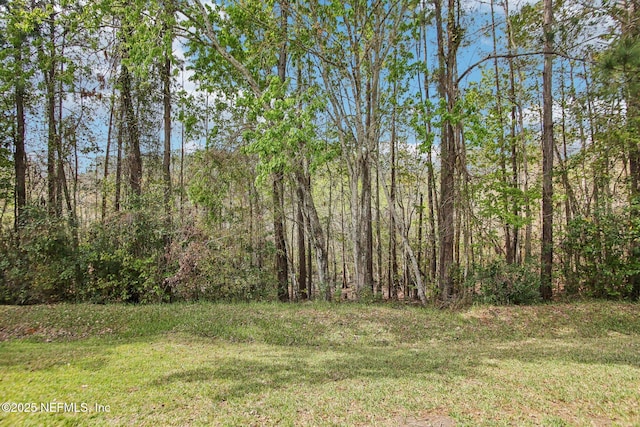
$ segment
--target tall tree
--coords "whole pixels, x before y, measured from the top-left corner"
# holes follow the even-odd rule
[[[288,48],[286,27],[282,23],[291,6],[288,2],[281,2],[279,16],[273,13],[278,9],[263,10],[259,8],[254,11],[256,15],[260,14],[263,20],[246,13],[247,4],[239,5],[239,15],[252,18],[243,25],[262,26],[267,35],[276,35],[275,39],[253,40],[255,52],[272,52],[277,61],[266,63],[277,70],[277,74],[272,78],[271,70],[265,71],[265,63],[243,63],[238,58],[244,57],[244,52],[235,50],[236,44],[228,48],[221,44],[211,17],[218,16],[220,12],[202,4],[199,0],[195,0],[180,10],[189,20],[206,35],[208,44],[233,74],[236,82],[240,82],[249,89],[252,98],[253,114],[263,116],[267,121],[258,126],[262,131],[251,133],[250,138],[254,139],[251,149],[260,154],[264,167],[275,175],[273,182],[274,218],[274,233],[279,259],[276,259],[276,271],[280,278],[279,283],[280,295],[284,300],[285,278],[288,293],[288,273],[284,228],[280,229],[281,219],[285,217],[281,206],[284,194],[280,187],[284,182],[282,166],[292,161],[302,147],[300,143],[306,138],[313,139],[312,110],[318,108],[318,103],[310,110],[299,111],[297,99],[285,97],[287,85],[286,76],[287,52]],[[331,292],[328,270],[328,254],[325,234],[317,212],[309,184],[308,171],[296,168],[293,175],[296,185],[302,192],[304,205],[318,264],[319,285],[325,288],[325,298],[330,300]],[[233,44],[232,37],[227,36],[225,40]],[[281,119],[286,115],[291,119],[286,121]]]
[[[540,292],[543,299],[549,301],[552,297],[553,245],[553,179],[554,145],[552,80],[553,64],[553,17],[552,0],[544,0],[544,10],[543,35],[544,47],[543,94],[543,122],[542,143],[543,173],[542,198],[542,230],[541,253],[541,279]]]
[[[344,161],[348,168],[350,189],[351,229],[354,264],[355,295],[359,296],[373,290],[372,176],[371,169],[381,130],[381,113],[380,105],[384,71],[392,48],[400,36],[400,26],[406,18],[406,12],[411,5],[403,2],[384,3],[356,0],[351,2],[331,1],[326,3],[313,1],[307,12],[311,18],[312,34],[316,43],[312,48],[329,102],[329,114],[336,129]]]
[[[174,38],[173,32],[174,20],[174,0],[163,0],[162,27],[163,60],[161,67],[161,74],[163,98],[163,122],[164,128],[163,161],[162,167],[163,171],[164,190],[163,193],[165,214],[168,222],[171,222],[171,201],[172,193],[171,170],[171,149],[172,119],[171,110],[172,104],[171,83],[172,61],[172,49]]]
[[[4,19],[6,23],[4,27],[5,34],[0,37],[2,48],[2,62],[12,59],[12,69],[4,71],[12,83],[13,88],[14,126],[13,132],[15,184],[15,206],[14,227],[17,231],[21,225],[24,211],[27,201],[26,177],[27,161],[25,146],[26,132],[26,114],[25,110],[27,98],[26,88],[28,77],[25,65],[25,51],[28,47],[27,40],[29,24],[21,21],[21,17],[28,14],[25,3],[20,2],[15,2],[4,5]]]
[[[273,176],[274,227],[276,244],[276,266],[278,285],[278,296],[281,301],[289,301],[289,291],[288,286],[289,282],[288,263],[284,221],[284,193],[283,189],[284,181],[284,175],[282,170],[275,170]],[[280,47],[278,52],[277,65],[278,77],[283,85],[286,81],[287,77],[288,42],[287,38],[288,14],[288,0],[284,0],[279,2],[280,16],[280,22],[282,33]]]
[[[459,14],[460,6],[458,0],[447,0],[446,17],[441,0],[434,0],[438,50],[438,72],[439,76],[438,89],[440,98],[444,100],[449,118],[443,121],[441,144],[441,166],[440,199],[438,210],[439,252],[439,284],[440,298],[446,301],[451,297],[454,291],[453,286],[453,273],[457,267],[454,262],[455,210],[456,195],[455,186],[455,172],[458,159],[458,146],[461,139],[459,126],[454,122],[455,108],[458,98],[457,59],[458,52],[463,36],[463,31],[459,24]],[[442,19],[446,19],[446,26]]]

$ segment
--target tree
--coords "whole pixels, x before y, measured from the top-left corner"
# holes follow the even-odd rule
[[[326,3],[312,2],[308,10],[302,9],[311,18],[309,34],[314,38],[316,44],[311,47],[311,52],[317,59],[317,65],[329,102],[329,116],[337,131],[336,136],[340,144],[342,156],[348,170],[350,185],[351,230],[353,249],[355,281],[355,295],[359,297],[366,292],[373,292],[373,253],[371,168],[381,131],[381,110],[379,106],[384,83],[383,78],[392,47],[400,38],[400,28],[412,4],[397,2],[392,3],[356,1],[347,3],[333,1]]]
[[[553,247],[553,164],[554,157],[553,102],[552,88],[553,56],[553,19],[552,0],[544,0],[544,20],[543,24],[544,56],[543,87],[543,122],[542,145],[543,166],[542,209],[541,271],[541,285],[540,292],[543,299],[550,300],[552,295]]]
[[[459,26],[458,17],[459,3],[455,0],[448,0],[446,11],[446,28],[443,19],[443,6],[441,0],[434,0],[438,51],[438,94],[445,103],[448,118],[443,121],[443,125],[440,151],[441,163],[440,199],[438,210],[439,254],[439,284],[440,298],[446,302],[454,292],[453,274],[457,267],[454,262],[455,212],[456,197],[455,184],[455,174],[459,148],[461,141],[460,126],[454,121],[455,109],[458,98],[457,56],[463,35],[463,29]]]
[[[11,134],[13,135],[14,155],[13,161],[15,174],[15,204],[14,229],[18,229],[22,222],[23,212],[27,203],[26,188],[26,164],[27,160],[25,148],[26,126],[26,88],[30,74],[25,68],[25,55],[28,59],[28,37],[34,26],[39,20],[38,14],[28,11],[25,4],[21,2],[2,4],[4,28],[4,35],[0,37],[2,52],[0,56],[2,63],[11,68],[3,70],[3,80],[13,87],[13,103],[14,113],[10,117],[14,118]]]
[[[174,38],[173,34],[174,18],[174,0],[168,0],[163,2],[163,12],[161,16],[163,52],[163,62],[160,67],[161,71],[161,77],[163,89],[163,119],[164,129],[163,162],[162,167],[163,171],[164,189],[163,193],[165,214],[167,218],[167,222],[171,223],[171,199],[172,193],[171,170],[171,150],[172,116],[171,109],[172,105],[171,86],[172,64],[172,49]]]

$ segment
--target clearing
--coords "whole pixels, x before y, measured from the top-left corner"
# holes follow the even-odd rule
[[[584,302],[524,307],[477,307],[455,312],[400,305],[321,304],[236,304],[108,305],[0,306],[0,425],[157,425],[309,425],[443,426],[486,425],[640,425],[640,305],[608,302]]]

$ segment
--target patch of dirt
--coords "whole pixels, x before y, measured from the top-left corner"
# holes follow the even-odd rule
[[[415,418],[411,417],[405,418],[399,421],[398,425],[406,427],[451,427],[455,426],[455,421],[451,418],[447,416],[433,414],[435,415],[429,415],[419,418]]]
[[[20,324],[12,329],[6,328],[0,328],[0,342],[16,339],[21,339],[35,337],[47,342],[62,340],[74,340],[86,338],[91,335],[103,335],[112,334],[113,330],[110,328],[104,328],[99,330],[87,331],[71,331],[60,328],[42,327],[38,325],[34,327],[28,327]]]

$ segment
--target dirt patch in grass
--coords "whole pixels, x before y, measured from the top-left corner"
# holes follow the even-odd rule
[[[442,415],[432,414],[434,415],[425,415],[420,417],[412,418],[414,417],[409,417],[402,419],[398,419],[398,425],[404,427],[453,427],[456,425],[455,420],[448,416]]]

